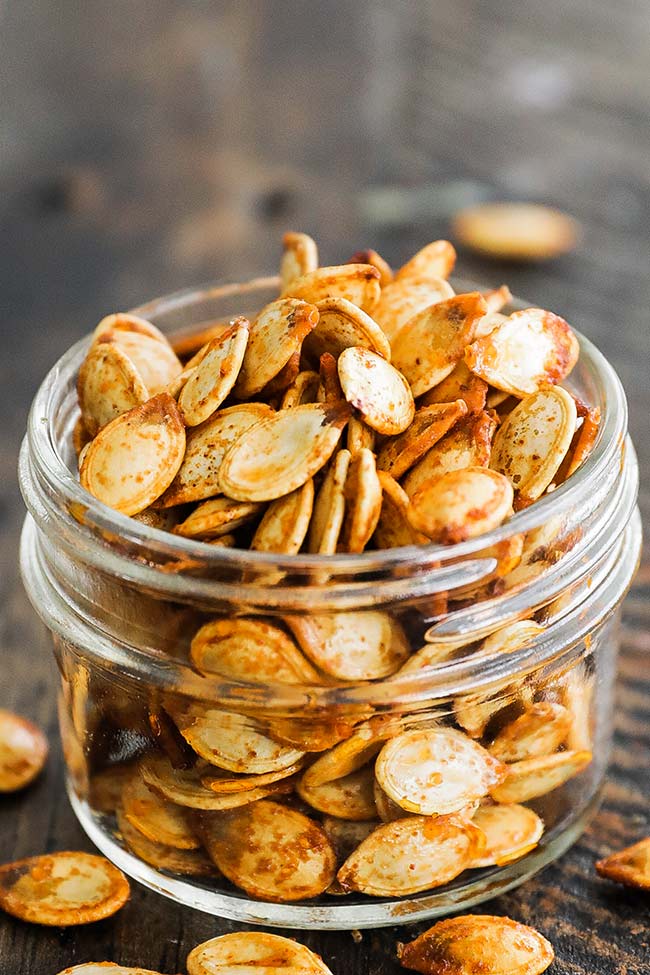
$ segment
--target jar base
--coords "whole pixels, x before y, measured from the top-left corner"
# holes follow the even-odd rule
[[[243,923],[293,929],[344,930],[372,928],[417,922],[462,911],[502,894],[518,886],[563,854],[580,836],[599,808],[603,788],[598,789],[577,818],[549,833],[544,845],[509,866],[481,872],[475,881],[463,883],[455,888],[423,893],[409,898],[348,903],[311,904],[272,903],[250,900],[245,894],[229,893],[212,889],[165,874],[144,863],[126,850],[100,825],[96,816],[85,801],[79,798],[68,780],[67,790],[72,808],[82,828],[100,852],[132,879],[178,903],[210,915]]]

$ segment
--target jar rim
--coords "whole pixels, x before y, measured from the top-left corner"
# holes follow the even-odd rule
[[[54,428],[56,421],[55,396],[63,381],[76,370],[90,341],[89,335],[75,343],[55,364],[45,377],[34,399],[28,421],[29,460],[33,462],[60,517],[70,519],[70,512],[83,512],[83,525],[76,519],[79,531],[95,533],[105,548],[106,532],[148,552],[156,550],[166,558],[191,563],[198,559],[205,570],[233,569],[257,571],[267,569],[283,572],[326,572],[330,577],[364,575],[375,572],[390,571],[417,563],[450,565],[460,559],[479,553],[513,535],[531,531],[553,517],[558,517],[576,507],[590,484],[596,483],[610,464],[615,463],[623,445],[627,426],[627,405],[622,385],[613,367],[591,341],[576,331],[580,347],[580,365],[588,374],[600,399],[601,423],[596,442],[590,456],[567,481],[490,532],[453,545],[428,544],[367,551],[358,554],[338,553],[331,555],[307,554],[288,555],[214,546],[167,532],[139,522],[110,508],[86,491],[67,465],[57,446]],[[261,277],[242,284],[213,285],[181,290],[151,301],[134,309],[132,313],[145,317],[163,313],[199,300],[249,294],[278,284],[278,277]],[[479,576],[487,570],[483,559]],[[516,300],[515,307],[529,307]],[[466,288],[468,282],[455,281]]]

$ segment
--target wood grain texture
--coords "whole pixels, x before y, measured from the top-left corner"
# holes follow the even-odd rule
[[[449,213],[460,203],[502,196],[550,201],[574,214],[582,223],[583,237],[576,252],[547,266],[524,268],[461,255],[460,272],[495,285],[507,280],[514,292],[560,313],[597,342],[616,367],[629,393],[631,428],[642,465],[641,509],[650,517],[650,330],[647,322],[650,303],[650,125],[650,8],[644,0],[621,0],[614,8],[603,0],[490,0],[347,2],[152,0],[47,4],[44,0],[6,0],[0,3],[1,122],[0,271],[3,406],[0,445],[2,703],[39,720],[55,742],[54,673],[48,642],[21,589],[16,564],[22,508],[14,474],[28,403],[47,368],[68,345],[107,313],[201,280],[242,278],[277,266],[279,233],[288,226],[317,234],[326,263],[342,260],[360,247],[373,245],[395,264],[447,229]],[[557,947],[553,975],[639,975],[650,970],[648,897],[615,888],[594,875],[593,860],[650,832],[650,564],[646,559],[625,607],[614,756],[603,809],[583,838],[557,865],[484,909],[536,924]],[[135,886],[130,904],[113,919],[73,931],[44,930],[0,917],[0,974],[50,975],[75,962],[108,958],[169,973],[183,971],[185,955],[195,944],[234,925],[188,911]],[[0,861],[53,849],[89,848],[62,792],[60,751],[55,745],[45,776],[22,796],[0,799]],[[395,941],[412,933],[389,928],[354,941],[348,933],[301,934],[338,975],[396,973]]]

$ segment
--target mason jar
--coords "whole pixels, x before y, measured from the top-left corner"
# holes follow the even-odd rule
[[[359,928],[414,921],[466,908],[518,885],[563,852],[578,837],[597,807],[610,753],[620,606],[638,564],[641,532],[636,502],[638,471],[628,434],[625,396],[613,368],[587,339],[580,336],[581,357],[567,384],[571,393],[601,411],[602,421],[592,454],[568,481],[488,534],[452,546],[424,545],[328,556],[274,554],[216,546],[180,537],[109,509],[80,488],[71,436],[78,414],[75,380],[90,339],[74,345],[51,370],[35,397],[20,458],[20,480],[28,511],[21,543],[21,571],[31,603],[50,631],[60,676],[59,711],[69,798],[82,827],[100,850],[131,877],[183,904],[238,921],[297,928]],[[277,278],[169,295],[134,310],[187,348],[209,325],[252,314],[277,295]],[[467,753],[467,776],[454,784],[456,800],[432,808],[407,794],[422,785],[416,750],[419,742]],[[358,679],[322,679],[314,667],[272,681],[256,667],[256,654],[320,652],[325,645],[360,661]],[[242,631],[249,634],[247,679],[196,667],[197,640]],[[375,641],[408,662],[388,677],[364,672],[364,650]],[[475,840],[482,828],[494,831],[502,853],[489,855]]]

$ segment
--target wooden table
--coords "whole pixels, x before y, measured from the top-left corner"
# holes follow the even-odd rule
[[[51,850],[89,847],[64,797],[54,715],[55,675],[46,635],[26,602],[15,565],[23,511],[13,471],[32,392],[55,357],[106,313],[136,304],[150,296],[208,279],[238,279],[276,267],[279,234],[289,226],[318,234],[325,263],[343,260],[359,247],[374,245],[396,264],[424,242],[444,234],[453,207],[475,199],[508,196],[552,202],[574,214],[583,226],[583,239],[574,254],[545,266],[526,268],[488,263],[461,253],[460,271],[489,283],[508,281],[514,292],[561,313],[600,345],[621,374],[630,399],[630,425],[642,465],[641,509],[650,516],[650,327],[650,240],[650,129],[648,125],[650,10],[642,0],[611,4],[596,0],[410,2],[190,2],[117,0],[70,5],[8,0],[0,8],[0,51],[3,68],[0,245],[3,421],[0,429],[2,548],[2,705],[27,713],[46,726],[54,745],[45,776],[25,794],[0,800],[0,860]],[[594,858],[650,833],[649,771],[650,751],[650,564],[646,559],[625,607],[614,757],[603,808],[581,841],[555,866],[484,909],[538,925],[557,947],[553,973],[628,974],[650,972],[649,898],[596,879]],[[67,931],[39,929],[3,917],[0,921],[0,972],[7,975],[50,975],[78,961],[108,958],[169,973],[181,971],[189,948],[233,925],[183,909],[136,886],[129,905],[110,921]],[[338,974],[397,972],[393,949],[402,929],[366,932],[358,943],[347,932],[304,935]]]

